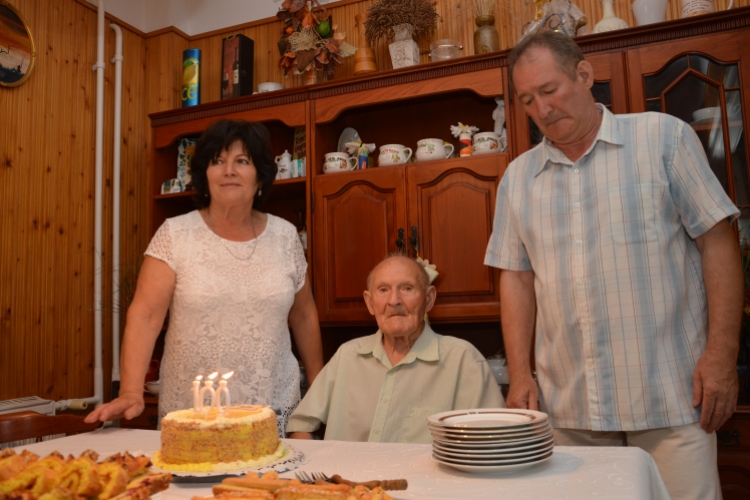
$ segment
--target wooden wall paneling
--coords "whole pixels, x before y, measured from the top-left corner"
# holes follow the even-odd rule
[[[16,88],[0,88],[0,106],[13,120],[13,126],[0,128],[0,148],[3,166],[0,170],[0,350],[0,400],[32,395],[53,399],[86,397],[93,395],[93,282],[94,278],[93,233],[95,95],[96,11],[73,0],[11,0],[31,27],[37,50],[35,69],[28,81]],[[134,104],[123,107],[123,130],[129,144],[123,147],[123,177],[137,174],[143,165],[144,127],[142,97],[132,93],[131,83],[135,81],[137,94],[141,92],[144,69],[136,62],[142,58],[143,38],[124,32],[125,71],[124,92]],[[111,221],[111,179],[112,119],[110,115],[105,131],[105,221]],[[109,393],[111,366],[111,318],[105,309],[103,342],[106,397]],[[122,212],[126,221],[137,217],[144,204],[131,196],[129,202],[124,196]],[[104,273],[111,272],[111,223],[107,223],[104,235]],[[105,103],[111,106],[114,68],[107,64],[105,87],[110,96]],[[105,275],[103,300],[111,299],[113,284]],[[108,39],[106,57],[111,57],[115,44]],[[111,302],[99,307],[111,309]]]

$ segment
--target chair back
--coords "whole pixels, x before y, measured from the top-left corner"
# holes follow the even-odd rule
[[[42,437],[61,434],[69,435],[92,431],[100,426],[102,422],[85,423],[83,417],[65,414],[66,415],[48,416],[29,411],[24,411],[0,415],[0,443],[6,443],[30,439],[34,439],[38,442]]]

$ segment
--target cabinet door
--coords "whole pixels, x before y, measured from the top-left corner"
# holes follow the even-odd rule
[[[615,114],[628,112],[628,98],[626,84],[624,53],[619,52],[600,54],[586,54],[585,59],[593,66],[595,82],[591,90],[595,101],[602,104]],[[540,143],[543,138],[541,131],[526,114],[517,98],[513,96],[513,104],[512,111],[513,121],[517,124],[515,137],[516,155],[523,153]]]
[[[639,48],[628,52],[631,104],[633,111],[658,111],[674,115],[688,123],[696,132],[703,145],[710,165],[725,190],[742,211],[740,229],[745,228],[750,217],[750,184],[748,174],[747,143],[743,117],[750,95],[750,85],[740,83],[750,81],[750,54],[747,49],[750,38],[746,33],[721,33],[712,35]]]
[[[408,223],[410,236],[412,226],[416,227],[419,255],[437,266],[439,275],[434,284],[437,289],[437,302],[429,316],[434,319],[497,320],[499,315],[498,271],[483,264],[485,252],[491,233],[497,187],[507,165],[507,154],[492,154],[463,159],[432,163],[424,166],[417,164],[407,168]],[[453,166],[446,168],[448,162]]]
[[[338,173],[318,176],[315,180],[314,233],[315,291],[321,323],[342,322],[369,322],[373,320],[366,307],[363,297],[368,274],[375,265],[390,253],[396,252],[397,229],[405,227],[404,166],[396,166],[348,173]]]

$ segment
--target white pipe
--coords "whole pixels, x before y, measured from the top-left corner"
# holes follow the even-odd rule
[[[112,318],[113,358],[112,381],[120,381],[119,353],[120,341],[120,275],[119,271],[120,259],[120,192],[121,176],[120,171],[121,155],[120,151],[121,145],[122,63],[122,29],[114,23],[109,23],[110,28],[115,31],[116,39],[116,46],[115,55],[111,61],[115,66],[114,130],[113,159],[113,248],[112,252],[113,270],[112,280],[113,286],[113,309]]]
[[[95,198],[94,213],[95,217],[94,262],[94,307],[95,359],[94,382],[95,396],[99,402],[103,402],[102,336],[102,219],[103,203],[102,199],[103,141],[103,128],[104,124],[103,115],[104,93],[104,56],[105,34],[104,21],[105,17],[104,0],[97,0],[97,61],[93,68],[96,72],[96,131],[95,154]]]

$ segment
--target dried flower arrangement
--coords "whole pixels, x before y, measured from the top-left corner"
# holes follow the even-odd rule
[[[276,16],[284,22],[278,46],[281,54],[280,65],[284,70],[285,77],[291,71],[295,74],[299,74],[309,71],[324,71],[328,78],[332,78],[337,65],[341,64],[340,58],[353,54],[353,48],[344,42],[345,34],[337,32],[337,26],[332,23],[332,16],[326,16],[326,10],[319,4],[318,0],[284,0],[282,6]],[[317,8],[313,13],[313,4]]]
[[[439,17],[435,9],[435,1],[431,0],[378,0],[371,5],[368,10],[369,16],[365,22],[367,39],[372,46],[381,38],[391,38],[395,35],[392,27],[403,24],[409,24],[413,26],[413,35],[416,39],[434,34],[437,28],[437,21]]]

